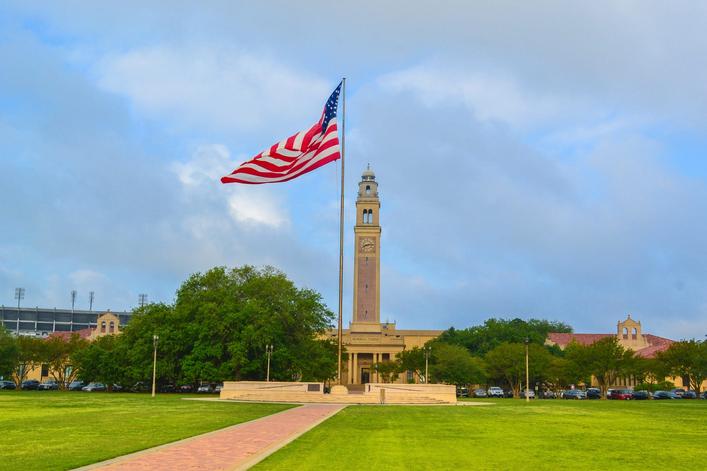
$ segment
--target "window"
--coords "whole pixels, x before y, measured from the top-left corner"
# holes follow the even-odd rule
[[[407,370],[407,382],[410,383],[414,382],[414,375],[412,370]]]
[[[103,321],[101,323],[101,333],[105,333],[106,331],[106,323],[107,322]]]
[[[623,329],[623,339],[628,339],[628,330],[625,326]]]
[[[42,364],[41,367],[41,376],[44,377],[48,376],[49,374],[49,369],[47,364]]]
[[[370,195],[371,193],[371,189],[370,185],[366,185],[365,193],[366,195]]]
[[[113,321],[111,321],[109,327],[109,333],[114,333],[115,329],[115,325]]]
[[[632,330],[632,339],[637,339],[637,329],[634,327]]]

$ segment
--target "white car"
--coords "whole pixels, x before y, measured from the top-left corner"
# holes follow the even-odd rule
[[[503,398],[504,396],[504,392],[502,388],[498,387],[490,387],[487,391],[487,396],[490,397],[494,397]]]

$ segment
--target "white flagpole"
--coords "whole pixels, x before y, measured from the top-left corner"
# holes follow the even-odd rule
[[[338,384],[343,385],[342,370],[342,338],[343,334],[342,321],[343,299],[343,254],[344,232],[344,178],[345,164],[344,160],[345,156],[345,127],[346,105],[345,97],[346,95],[346,77],[342,78],[342,128],[341,151],[341,184],[340,207],[340,239],[339,262],[339,270],[338,327]]]

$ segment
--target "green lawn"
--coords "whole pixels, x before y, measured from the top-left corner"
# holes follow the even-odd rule
[[[145,394],[131,394],[34,391],[20,392],[0,391],[0,470],[69,469],[221,428],[284,410],[292,406],[273,404],[255,404],[185,401],[178,395],[159,395],[154,399]]]
[[[662,469],[707,470],[707,401],[571,401],[553,400],[532,402],[528,405],[518,399],[495,400],[492,406],[466,407],[449,407],[357,406],[347,408],[260,463],[257,469],[305,470],[312,469],[376,469],[394,470],[452,469],[501,470],[611,469],[626,470]]]

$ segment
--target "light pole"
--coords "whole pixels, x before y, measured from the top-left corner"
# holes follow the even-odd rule
[[[271,357],[273,350],[273,345],[271,344],[266,346],[267,363],[266,382],[269,382],[270,374],[270,367]]]
[[[422,349],[424,350],[425,358],[425,384],[429,384],[429,356],[431,351],[431,347],[430,346],[426,346]]]
[[[153,337],[153,366],[152,389],[152,397],[155,397],[156,393],[156,368],[157,352],[157,348],[159,337],[156,333]]]
[[[89,311],[93,312],[92,311],[92,308],[95,296],[95,292],[94,291],[90,291],[89,294]]]
[[[21,317],[20,312],[20,308],[21,300],[24,299],[25,295],[25,288],[16,288],[15,291],[15,299],[17,299],[17,317],[16,332],[19,336],[20,326],[20,321]]]
[[[525,339],[525,362],[526,378],[526,382],[525,397],[527,403],[530,399],[529,394],[529,339],[527,336]]]

